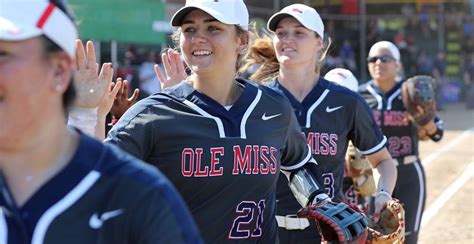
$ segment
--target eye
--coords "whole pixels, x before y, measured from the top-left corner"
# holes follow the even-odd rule
[[[190,26],[185,26],[187,27],[182,27],[182,31],[185,33],[187,33],[194,32],[195,30],[195,28]]]
[[[208,27],[208,30],[212,32],[218,31],[221,29],[215,26],[212,26],[212,25]]]
[[[279,37],[284,37],[285,36],[287,32],[283,31],[279,31],[275,32],[276,36]]]

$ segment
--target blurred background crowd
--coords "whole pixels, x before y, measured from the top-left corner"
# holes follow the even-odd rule
[[[271,14],[292,3],[303,3],[311,6],[318,10],[326,26],[325,34],[332,42],[322,74],[333,68],[338,67],[349,69],[355,74],[361,84],[369,80],[366,64],[367,47],[381,40],[389,40],[396,44],[401,52],[403,67],[400,77],[407,78],[415,75],[424,74],[434,76],[438,83],[438,108],[442,109],[444,104],[451,103],[466,102],[468,108],[474,108],[474,0],[315,0],[245,0],[250,12],[251,18],[258,28],[262,28]],[[81,39],[93,39],[100,52],[100,61],[106,62],[113,61],[117,76],[129,80],[134,88],[141,88],[141,98],[160,90],[160,86],[152,65],[161,63],[160,52],[165,48],[173,46],[169,37],[173,30],[169,25],[169,20],[174,12],[184,4],[185,0],[69,0],[77,16]]]

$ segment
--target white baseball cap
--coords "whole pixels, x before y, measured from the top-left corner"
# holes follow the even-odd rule
[[[340,68],[335,68],[326,73],[324,77],[326,80],[331,81],[347,88],[355,92],[359,91],[358,90],[358,82],[357,80],[351,71],[346,69]]]
[[[369,57],[379,49],[382,48],[389,50],[389,51],[394,59],[398,62],[400,61],[400,54],[399,50],[396,45],[389,41],[379,41],[372,46],[369,51]]]
[[[271,31],[275,31],[277,25],[282,18],[286,17],[291,16],[298,20],[304,27],[315,32],[322,38],[324,38],[324,25],[322,19],[318,13],[315,9],[310,7],[303,4],[293,4],[284,8],[280,11],[271,16],[267,23],[267,28]]]
[[[232,25],[236,25],[247,31],[249,24],[249,16],[247,8],[243,0],[187,0],[185,6],[180,9],[175,13],[171,19],[171,25],[174,27],[179,27],[182,23],[183,19],[191,10],[195,9],[199,9],[207,13],[222,23]]]
[[[0,0],[0,40],[11,41],[19,41],[28,39],[42,35],[44,35],[64,50],[73,60],[75,56],[75,41],[78,37],[77,30],[72,20],[61,10],[54,4],[47,0]]]

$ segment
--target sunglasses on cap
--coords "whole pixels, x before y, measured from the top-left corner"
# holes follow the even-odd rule
[[[381,56],[377,56],[369,57],[367,58],[367,62],[371,63],[375,63],[378,59],[379,60],[383,63],[385,63],[396,60],[391,56],[387,55],[383,55]]]

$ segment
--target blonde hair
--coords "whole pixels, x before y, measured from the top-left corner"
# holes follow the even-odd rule
[[[272,36],[268,31],[264,31],[260,34],[254,30],[250,34],[252,44],[245,58],[245,63],[239,72],[243,72],[251,66],[254,65],[259,65],[259,67],[250,77],[250,79],[261,83],[269,82],[277,77],[279,72],[279,67],[280,65],[277,59],[275,50],[273,45]],[[318,54],[319,58],[316,64],[315,72],[320,75],[321,67],[325,60],[332,40],[328,38],[327,42]],[[320,38],[320,36],[315,32],[316,37]]]

